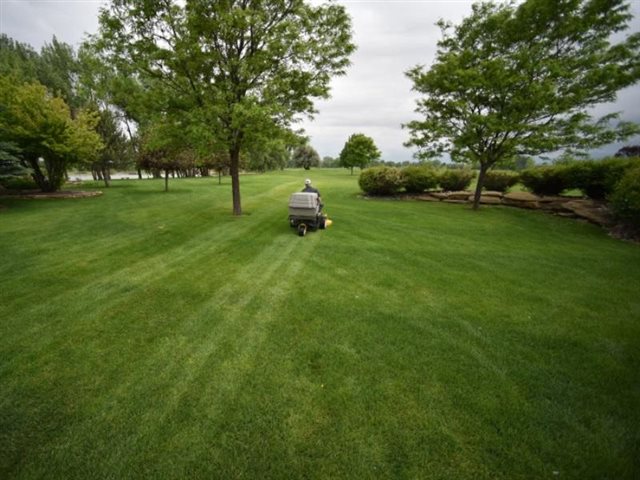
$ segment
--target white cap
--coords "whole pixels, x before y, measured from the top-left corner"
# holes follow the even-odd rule
[[[306,179],[304,183],[306,184],[304,185],[309,185],[311,184],[311,180],[310,179]]]

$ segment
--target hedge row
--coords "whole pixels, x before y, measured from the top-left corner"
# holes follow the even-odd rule
[[[522,171],[520,175],[522,184],[534,193],[542,195],[556,195],[568,189],[578,189],[587,197],[598,200],[607,199],[614,191],[617,185],[625,174],[631,168],[640,166],[640,158],[612,158],[596,161],[577,161],[533,168]]]
[[[389,195],[397,193],[403,190],[408,193],[419,193],[437,188],[447,191],[458,191],[467,189],[475,176],[475,172],[469,169],[450,169],[436,170],[430,167],[417,165],[401,168],[382,166],[369,168],[363,171],[360,177],[360,186],[365,193],[380,195]],[[505,192],[519,181],[519,177],[517,173],[510,171],[493,170],[486,173],[484,181],[484,188],[488,190]]]
[[[609,200],[614,213],[624,222],[640,227],[640,158],[611,158],[597,161],[576,161],[535,167],[521,171],[520,174],[510,171],[492,170],[486,173],[483,187],[488,190],[505,192],[519,181],[529,190],[538,195],[557,195],[568,189],[578,189],[587,197],[598,200]],[[466,190],[475,176],[473,171],[466,169],[450,169],[438,170],[425,166],[409,166],[401,169],[387,166],[380,166],[364,170],[360,175],[359,184],[364,193],[382,195],[393,195],[403,190],[409,193],[418,193],[439,187],[446,191]]]
[[[536,167],[522,171],[520,175],[520,180],[523,185],[534,193],[540,195],[557,195],[568,189],[578,189],[587,197],[597,200],[608,200],[613,212],[620,221],[635,227],[640,227],[640,158],[610,158],[597,161],[576,161],[547,166]]]
[[[379,166],[366,169],[360,174],[359,185],[366,194],[383,195],[393,195],[403,190],[409,193],[419,193],[439,187],[447,191],[463,190],[467,188],[475,175],[473,171],[466,169],[450,169],[439,171],[426,166],[410,166],[402,168]]]

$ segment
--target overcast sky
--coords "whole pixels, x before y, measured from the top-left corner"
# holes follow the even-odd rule
[[[304,121],[301,125],[311,138],[311,142],[321,156],[337,156],[351,133],[363,133],[372,137],[380,149],[384,160],[402,161],[411,159],[413,151],[403,146],[409,133],[400,126],[414,118],[415,95],[411,90],[412,84],[403,73],[417,64],[430,65],[433,60],[440,31],[434,24],[441,18],[457,23],[471,11],[472,0],[340,0],[352,17],[355,43],[358,47],[346,76],[334,79],[332,83],[332,98],[315,103],[319,112],[313,121]],[[102,0],[0,0],[0,31],[21,42],[27,43],[38,49],[54,35],[60,40],[78,47],[85,34],[97,32],[97,14]],[[596,115],[622,111],[622,119],[640,122],[640,84],[620,92],[616,103],[596,107]],[[640,0],[630,1],[634,17],[629,31],[640,31]],[[594,156],[613,153],[622,145],[611,145],[594,152]],[[640,143],[639,137],[625,143]]]

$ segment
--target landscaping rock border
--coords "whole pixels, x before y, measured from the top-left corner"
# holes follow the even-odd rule
[[[615,224],[613,217],[606,203],[584,198],[556,196],[540,196],[527,192],[514,192],[503,194],[499,192],[483,192],[480,199],[480,204],[493,205],[502,205],[519,208],[543,210],[561,216],[582,219],[603,227],[610,227]],[[473,203],[474,197],[473,192],[427,192],[416,197],[422,200],[452,202],[459,203]]]
[[[23,191],[21,192],[8,194],[4,192],[0,194],[0,198],[34,199],[53,199],[76,198],[82,198],[102,196],[103,192],[101,191],[63,191],[51,192],[29,191],[27,192]]]

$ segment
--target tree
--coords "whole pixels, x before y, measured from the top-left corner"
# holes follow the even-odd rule
[[[230,161],[228,153],[225,152],[211,155],[209,159],[209,163],[213,169],[217,172],[218,176],[218,184],[221,185],[222,183],[222,178],[229,170]]]
[[[286,167],[289,157],[289,153],[285,141],[281,139],[278,139],[253,149],[249,154],[248,166],[249,170],[263,172],[270,170],[283,169]]]
[[[428,71],[419,65],[406,73],[414,85],[413,89],[423,95],[416,110],[423,118],[409,123],[410,139],[406,145],[418,147],[417,157],[428,158],[450,150],[452,160],[480,165],[480,169],[473,208],[478,208],[484,176],[487,170],[501,160],[521,154],[534,155],[566,148],[587,149],[627,137],[637,131],[637,126],[622,122],[615,126],[610,125],[618,114],[608,115],[594,122],[586,110],[593,105],[614,100],[617,91],[636,82],[640,76],[639,59],[640,34],[633,34],[615,44],[611,44],[612,34],[627,29],[630,17],[628,5],[622,0],[528,0],[520,4],[475,3],[471,15],[455,28],[440,20],[443,38],[439,41],[436,60]]]
[[[621,148],[616,152],[614,156],[617,157],[640,157],[640,145],[629,145]]]
[[[11,75],[20,83],[38,81],[39,55],[30,45],[14,41],[13,39],[4,34],[0,34],[0,75]]]
[[[167,117],[158,120],[152,124],[147,124],[141,135],[141,145],[139,149],[137,162],[140,168],[152,172],[154,178],[159,178],[164,170],[165,188],[166,193],[169,189],[169,174],[184,166],[186,159],[183,151],[188,149],[182,142],[179,133],[180,130],[174,118]]]
[[[19,149],[22,162],[31,169],[34,180],[43,191],[56,191],[62,185],[67,168],[71,165],[83,161],[91,161],[98,153],[102,147],[99,135],[94,131],[98,120],[97,115],[88,111],[80,111],[75,119],[71,118],[69,107],[61,98],[51,96],[43,85],[37,83],[17,84],[14,78],[0,76],[0,138],[15,145]]]
[[[151,147],[147,145],[145,145],[139,152],[138,164],[144,169],[150,171],[155,171],[160,172],[164,170],[165,187],[164,189],[167,193],[169,189],[168,181],[170,172],[176,168],[178,164],[177,159],[168,152],[164,150]]]
[[[306,170],[310,170],[311,167],[318,167],[320,164],[320,159],[319,155],[315,149],[309,145],[302,145],[297,147],[294,151],[292,155],[292,162],[293,166],[299,168],[303,168]]]
[[[70,108],[72,117],[74,117],[76,113],[83,105],[83,99],[78,96],[78,79],[80,68],[76,54],[72,46],[57,40],[54,35],[51,43],[47,43],[41,48],[38,65],[38,81],[47,87],[51,93],[63,99]]]
[[[51,42],[44,45],[38,54],[31,46],[15,41],[3,33],[0,37],[0,75],[11,75],[20,83],[29,83],[38,82],[46,87],[51,94],[63,99],[67,105],[71,108],[72,116],[86,103],[78,94],[80,65],[76,54],[72,46],[57,40],[54,35]]]
[[[313,98],[328,98],[330,77],[345,74],[349,55],[355,48],[351,41],[350,20],[343,7],[332,3],[318,6],[309,5],[302,0],[229,0],[213,2],[205,0],[189,0],[177,3],[167,0],[152,2],[140,0],[115,0],[100,14],[100,33],[93,41],[104,62],[129,70],[136,79],[146,82],[151,105],[159,112],[188,111],[193,119],[210,130],[210,134],[229,154],[234,215],[241,215],[239,169],[241,152],[266,139],[279,137],[283,130],[289,129],[297,114],[313,114]]]
[[[338,158],[334,158],[330,156],[326,156],[322,158],[321,163],[321,167],[324,168],[335,168],[339,166],[339,160]]]
[[[381,153],[377,148],[373,140],[369,137],[361,133],[357,133],[350,136],[343,148],[339,156],[341,167],[350,168],[352,175],[354,167],[364,168],[370,163],[380,158]]]
[[[107,187],[109,186],[111,168],[126,168],[132,164],[132,158],[133,154],[130,141],[121,130],[116,116],[110,109],[105,109],[99,112],[99,120],[97,124],[96,129],[102,140],[103,146],[99,153],[92,162],[88,164],[95,178],[102,179]]]

